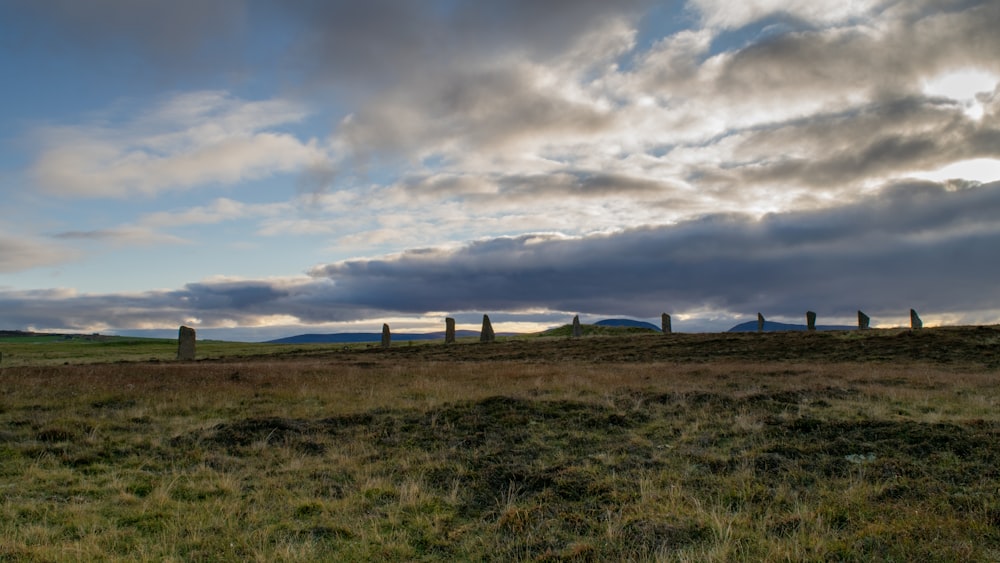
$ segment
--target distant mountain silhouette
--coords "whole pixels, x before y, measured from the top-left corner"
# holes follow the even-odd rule
[[[766,332],[795,331],[806,331],[808,327],[803,324],[791,324],[769,321],[765,321],[763,329]],[[727,332],[757,332],[757,321],[753,320],[739,324],[731,328]],[[856,326],[840,325],[817,325],[815,329],[819,331],[840,330],[853,330],[857,328]]]
[[[626,327],[645,328],[657,331],[661,331],[661,327],[656,326],[650,323],[646,322],[629,319],[605,319],[592,324],[597,326],[616,327]]]
[[[363,333],[352,333],[302,334],[266,341],[266,343],[281,344],[336,343],[358,343],[381,342],[381,332]],[[640,328],[660,331],[660,328],[650,323],[628,319],[606,319],[592,324],[597,326],[612,327]],[[442,331],[429,333],[392,333],[392,342],[426,340],[444,340],[446,334]],[[479,337],[479,331],[473,330],[456,330],[456,338]],[[497,333],[498,336],[513,336],[518,333]]]

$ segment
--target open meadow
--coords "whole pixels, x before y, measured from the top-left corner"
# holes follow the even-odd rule
[[[199,362],[175,362],[176,342],[119,339],[64,342],[0,341],[0,561],[411,561],[415,560],[504,561],[1000,561],[1000,327],[956,327],[909,331],[672,335],[641,334],[509,339],[487,344],[477,342],[405,344],[386,349],[336,346],[199,343]]]

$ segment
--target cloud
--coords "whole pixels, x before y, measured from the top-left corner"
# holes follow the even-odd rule
[[[280,100],[250,102],[238,99],[221,92],[198,92],[174,95],[148,112],[117,126],[102,124],[42,128],[37,134],[43,149],[31,168],[35,183],[50,193],[82,197],[125,197],[137,195],[151,196],[163,191],[185,189],[209,183],[230,184],[259,178],[280,172],[294,172],[327,158],[325,152],[313,141],[304,143],[292,135],[272,130],[277,126],[301,120],[307,113],[295,104]]]
[[[607,108],[577,93],[570,82],[563,82],[544,68],[527,62],[463,71],[449,70],[413,80],[404,88],[389,90],[374,98],[342,122],[336,134],[350,154],[365,160],[385,155],[419,160],[438,155],[457,160],[475,160],[486,153],[535,152],[547,145],[581,141],[607,131],[615,120]]]
[[[831,25],[868,15],[892,2],[885,0],[866,0],[851,2],[845,2],[841,0],[746,0],[736,3],[720,0],[691,0],[688,4],[688,8],[697,12],[706,26],[727,29],[740,28],[775,14],[790,16],[820,25]]]
[[[739,51],[720,55],[709,68],[713,71],[715,89],[758,101],[769,91],[774,102],[781,103],[806,97],[815,97],[828,103],[860,95],[877,97],[912,93],[920,87],[923,79],[930,78],[945,69],[966,66],[997,71],[1000,64],[992,55],[1000,45],[1000,40],[993,31],[1000,19],[1000,8],[994,2],[978,2],[961,11],[942,11],[914,14],[889,10],[871,23],[783,34],[754,43]]]
[[[718,158],[728,156],[720,140],[737,133],[794,123],[801,125],[804,133],[819,131],[819,126],[808,130],[804,127],[836,115],[845,123],[852,114],[870,120],[869,107],[887,108],[924,96],[925,84],[949,69],[967,68],[1000,77],[996,58],[991,54],[1000,48],[994,29],[1000,22],[1000,10],[995,3],[973,2],[959,9],[938,11],[907,11],[905,2],[876,13],[867,21],[848,21],[836,27],[813,26],[761,37],[719,53],[710,52],[713,36],[706,30],[683,32],[659,42],[638,58],[634,71],[616,78],[619,96],[641,100],[637,93],[644,92],[648,103],[633,110],[648,143],[637,150],[650,150],[657,143],[674,147],[690,145],[708,148],[709,166],[718,169]],[[887,114],[882,122],[905,134],[889,120],[897,115]],[[802,134],[801,142],[812,143],[813,137]]]
[[[885,103],[878,103],[852,111],[810,117],[739,134],[731,157],[733,162],[720,174],[733,189],[748,185],[793,185],[832,189],[852,188],[874,180],[911,176],[918,172],[935,170],[951,163],[975,159],[1000,156],[1000,129],[988,122],[970,119],[957,105],[944,101],[913,97]]]
[[[70,0],[7,0],[0,5],[0,19],[11,23],[10,30],[21,46],[47,49],[88,58],[116,51],[127,51],[153,63],[160,70],[189,73],[193,71],[203,72],[224,65],[230,68],[233,59],[239,60],[238,51],[233,48],[244,36],[247,24],[247,8],[244,0],[215,0],[208,2],[197,0],[174,0],[170,2],[119,0],[92,0],[85,2]]]
[[[629,0],[612,3],[595,0],[572,1],[487,0],[471,3],[416,4],[405,0],[378,0],[361,3],[346,0],[281,3],[274,9],[276,17],[289,19],[301,31],[294,52],[296,62],[305,66],[312,74],[330,78],[351,88],[371,89],[398,86],[397,80],[407,80],[448,68],[457,68],[463,72],[497,58],[523,57],[538,60],[562,53],[590,30],[612,20],[637,18],[646,1]]]
[[[0,322],[6,327],[34,327],[53,330],[102,331],[110,329],[159,329],[188,324],[203,328],[234,327],[253,327],[319,324],[336,321],[352,321],[379,315],[383,312],[360,305],[346,305],[331,298],[331,284],[326,281],[301,277],[257,280],[216,279],[188,284],[178,290],[107,294],[82,294],[70,289],[24,290],[0,290]]]
[[[619,179],[631,178],[664,187],[658,206],[691,212],[750,210],[758,213],[824,205],[844,198],[853,199],[880,183],[947,166],[950,162],[995,156],[997,127],[992,93],[956,100],[932,96],[925,85],[953,67],[977,69],[981,84],[1000,74],[993,52],[1000,51],[994,28],[1000,24],[1000,9],[992,2],[969,2],[941,7],[901,2],[821,3],[748,2],[737,7],[706,1],[688,6],[703,15],[706,28],[681,31],[656,42],[646,50],[636,48],[634,21],[628,9],[607,20],[580,18],[576,42],[569,36],[542,49],[531,42],[514,56],[505,51],[492,55],[470,46],[470,55],[445,65],[424,61],[394,76],[400,82],[368,98],[334,133],[346,165],[364,168],[381,157],[405,170],[432,161],[427,182],[400,181],[419,199],[434,194],[502,207],[502,199],[558,192],[568,176],[587,177],[597,171]],[[807,23],[757,35],[722,52],[712,52],[723,30],[765,20],[781,13]],[[652,192],[635,190],[633,181],[604,182],[607,195],[617,190],[636,212],[649,206]],[[564,205],[587,206],[594,189],[563,189]],[[589,48],[588,57],[577,57],[578,50]],[[661,222],[677,220],[677,211]],[[624,218],[619,225],[640,224]]]
[[[33,238],[19,235],[15,236],[0,232],[0,273],[12,273],[29,270],[34,268],[56,264],[72,259],[73,255],[67,248],[35,240]]]
[[[767,316],[796,318],[809,309],[828,317],[850,317],[858,308],[877,316],[893,315],[913,307],[931,316],[937,311],[955,316],[993,310],[1000,295],[1000,266],[994,258],[1000,235],[995,219],[1000,211],[1000,182],[972,187],[921,182],[888,185],[867,201],[829,209],[772,214],[759,219],[743,214],[711,215],[670,226],[646,227],[580,237],[540,234],[485,239],[455,248],[422,248],[376,259],[353,259],[316,267],[309,276],[253,280],[213,279],[187,285],[181,289],[130,294],[86,295],[54,291],[0,291],[0,310],[6,326],[161,328],[198,318],[202,327],[317,324],[436,312],[574,312],[596,315],[625,315],[647,318],[664,311],[686,316],[711,310],[713,315],[733,316],[761,311]]]
[[[191,242],[179,237],[164,234],[145,228],[133,226],[123,226],[123,227],[82,231],[66,231],[52,234],[52,238],[65,241],[110,242],[120,245],[143,245],[169,243],[167,244],[183,244]]]
[[[934,183],[887,187],[876,200],[830,210],[771,215],[759,220],[738,214],[710,216],[672,226],[632,229],[612,234],[569,239],[535,235],[485,240],[451,251],[415,251],[380,260],[355,260],[317,268],[312,275],[333,280],[336,294],[352,302],[400,311],[540,308],[568,311],[649,316],[662,307],[677,312],[708,307],[723,311],[764,310],[790,316],[811,307],[842,314],[860,308],[877,312],[910,307],[966,311],[989,307],[997,297],[990,246],[1000,241],[1000,232],[992,218],[1000,208],[1000,183],[974,189],[951,190]]]

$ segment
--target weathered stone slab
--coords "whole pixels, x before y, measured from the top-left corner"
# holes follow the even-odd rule
[[[483,319],[481,333],[480,338],[480,342],[491,342],[495,341],[495,333],[489,318],[488,315],[484,314]]]
[[[812,311],[807,311],[806,315],[807,321],[807,330],[812,331],[816,331],[816,313]]]
[[[661,329],[663,334],[671,334],[672,332],[671,320],[671,316],[667,313],[663,313],[661,317]]]
[[[582,329],[578,315],[573,317],[572,326],[572,335],[574,338],[578,338],[582,336]]]
[[[858,330],[868,330],[870,327],[870,319],[868,315],[859,310],[858,313]]]
[[[196,333],[195,329],[185,326],[180,326],[178,336],[178,345],[177,360],[186,361],[191,361],[195,360],[196,352]]]
[[[760,333],[764,331],[765,321],[765,320],[764,316],[760,313],[758,313],[757,328],[757,332]]]
[[[911,329],[915,330],[922,329],[922,321],[917,313],[914,309],[910,309],[910,317]]]
[[[446,321],[446,326],[445,343],[454,343],[456,339],[455,319],[449,317],[445,319]]]
[[[388,324],[383,324],[382,330],[381,341],[381,348],[389,348],[391,345],[391,332]]]

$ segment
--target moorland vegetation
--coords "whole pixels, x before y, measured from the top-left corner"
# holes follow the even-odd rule
[[[574,339],[560,336],[376,348],[199,343],[199,362],[172,362],[176,342],[135,339],[0,344],[0,560],[259,561],[371,560],[634,561],[824,560],[967,561],[1000,560],[1000,327],[957,327],[908,331],[688,335],[606,334]]]

